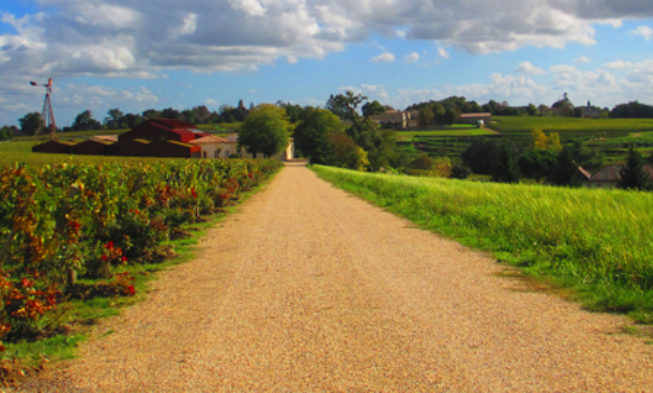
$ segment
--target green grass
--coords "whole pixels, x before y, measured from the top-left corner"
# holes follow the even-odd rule
[[[465,127],[458,129],[432,130],[401,131],[396,132],[398,140],[402,141],[407,140],[411,140],[415,137],[445,137],[468,136],[473,136],[490,135],[494,134],[486,129],[474,127],[473,128]]]
[[[653,119],[592,119],[550,116],[551,117],[511,116],[494,116],[491,124],[488,126],[499,131],[503,134],[529,134],[535,128],[540,127],[546,132],[558,132],[563,136],[576,134],[589,135],[621,136],[638,131],[649,131],[653,130]]]
[[[555,285],[573,289],[574,294],[588,309],[624,313],[641,322],[653,323],[653,238],[650,233],[653,226],[653,193],[612,190],[573,189],[533,185],[509,185],[391,175],[370,174],[318,166],[313,169],[322,177],[393,212],[403,215],[423,227],[456,239],[467,245],[492,252],[496,258],[521,268],[526,274],[537,277]]]

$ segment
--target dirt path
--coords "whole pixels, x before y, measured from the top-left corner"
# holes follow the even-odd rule
[[[521,281],[495,276],[502,268],[487,257],[425,231],[326,184],[299,164],[292,164],[281,172],[267,189],[244,204],[241,212],[229,217],[202,241],[199,259],[162,274],[147,300],[125,311],[122,316],[103,323],[102,330],[115,329],[115,333],[83,344],[80,358],[53,371],[41,381],[19,391],[126,392],[653,392],[653,347],[640,338],[618,333],[626,318],[581,311],[578,306],[550,295],[525,291]]]

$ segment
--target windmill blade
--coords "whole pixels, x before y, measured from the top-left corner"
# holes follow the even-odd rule
[[[38,83],[34,82],[35,81],[30,81],[30,84],[33,86],[38,86]]]

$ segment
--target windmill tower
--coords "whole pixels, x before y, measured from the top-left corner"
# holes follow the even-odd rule
[[[43,105],[41,116],[43,129],[50,128],[50,138],[51,140],[55,139],[56,125],[51,101],[52,87],[52,78],[49,78],[48,83],[39,86],[44,86],[46,88],[46,92]],[[33,86],[38,86],[40,85],[32,80],[30,83]]]

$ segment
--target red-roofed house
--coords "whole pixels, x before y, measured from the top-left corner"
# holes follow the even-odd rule
[[[197,129],[194,125],[182,121],[169,119],[154,119],[139,125],[131,130],[120,135],[118,139],[119,141],[130,139],[144,139],[153,141],[174,140],[185,143],[189,142],[202,137],[211,135]]]

